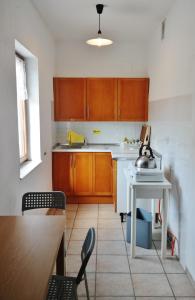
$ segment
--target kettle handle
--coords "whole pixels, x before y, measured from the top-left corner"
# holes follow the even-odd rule
[[[150,152],[150,157],[153,158],[154,158],[154,156],[152,148],[149,146],[148,145],[148,149]]]
[[[145,148],[145,150],[149,150],[150,154],[149,158],[150,156],[150,158],[154,158],[154,156],[152,148],[148,145],[146,145],[142,144],[139,150],[139,156],[143,156],[145,154],[142,153],[144,146]]]
[[[145,144],[142,144],[139,150],[139,157],[143,155],[142,152],[144,145]]]

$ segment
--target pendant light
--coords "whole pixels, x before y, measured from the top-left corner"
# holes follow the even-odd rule
[[[90,45],[99,47],[106,46],[113,44],[113,41],[109,39],[102,38],[102,33],[100,27],[100,15],[102,14],[104,6],[103,4],[97,4],[96,7],[97,12],[99,15],[99,25],[98,36],[96,38],[87,40],[86,43]]]

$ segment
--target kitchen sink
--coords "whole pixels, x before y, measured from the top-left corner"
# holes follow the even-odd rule
[[[57,146],[61,149],[80,149],[85,145],[81,144],[76,144],[72,145],[68,144],[61,144]]]

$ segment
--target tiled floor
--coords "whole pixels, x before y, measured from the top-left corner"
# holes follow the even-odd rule
[[[66,232],[67,246],[67,255],[66,259],[67,273],[70,275],[76,276],[80,266],[80,252],[84,238],[89,227],[93,226],[96,231],[96,240],[95,249],[87,267],[88,279],[90,294],[92,300],[135,300],[153,300],[195,300],[195,291],[187,276],[176,258],[171,256],[163,262],[160,257],[160,241],[156,240],[153,242],[153,246],[151,250],[144,249],[136,247],[137,259],[131,259],[129,255],[130,251],[129,246],[125,241],[125,224],[121,225],[119,216],[115,213],[112,205],[84,205],[68,205],[66,214],[67,218],[67,228]],[[84,284],[83,282],[78,289],[79,299],[86,299]]]

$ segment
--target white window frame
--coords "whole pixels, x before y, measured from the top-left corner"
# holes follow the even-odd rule
[[[38,61],[37,57],[33,54],[25,47],[19,42],[15,39],[15,52],[24,59],[25,63],[26,79],[26,84],[28,92],[28,97],[27,95],[28,100],[25,100],[25,104],[27,133],[28,138],[27,141],[27,150],[28,154],[24,158],[20,159],[19,169],[20,173],[20,179],[23,179],[25,177],[42,162],[41,157],[41,153],[40,130],[40,119],[39,96],[39,78],[38,65]]]

